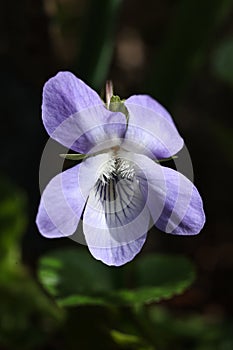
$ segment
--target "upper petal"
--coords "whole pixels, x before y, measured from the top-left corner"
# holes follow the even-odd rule
[[[138,167],[137,173],[140,178],[141,189],[147,202],[151,214],[154,220],[155,225],[160,229],[168,233],[184,235],[191,235],[198,234],[203,227],[205,221],[205,217],[202,200],[196,188],[190,180],[180,173],[170,168],[160,166],[144,155],[135,155],[134,157]]]
[[[44,87],[43,93],[42,114],[43,122],[48,133],[51,137],[65,146],[77,152],[86,153],[97,151],[108,147],[115,146],[121,143],[121,139],[124,135],[126,127],[126,117],[121,113],[113,113],[106,109],[102,101],[95,91],[90,88],[86,84],[69,72],[60,72],[46,83]],[[98,150],[94,148],[98,145]]]
[[[57,175],[49,182],[42,195],[36,220],[37,225],[40,232],[44,237],[51,238],[64,237],[73,234],[76,230],[88,196],[97,179],[98,175],[97,175],[102,165],[107,160],[107,155],[103,154],[94,157],[90,157],[81,163]]]
[[[177,153],[183,146],[183,140],[179,134],[169,114],[159,103],[148,96],[141,95],[137,96],[133,96],[125,101],[125,105],[129,113],[129,119],[127,131],[125,137],[126,141],[125,144],[125,148],[131,151],[136,150],[136,152],[145,154],[152,158],[156,158],[158,159],[170,157]]]
[[[83,229],[87,244],[92,255],[97,259],[102,261],[108,265],[120,266],[132,260],[136,254],[140,251],[145,241],[148,228],[150,215],[148,210],[145,205],[145,201],[140,191],[138,182],[123,179],[119,181],[111,180],[109,183],[102,186],[101,184],[91,191],[84,213],[83,220]]]
[[[167,110],[157,101],[150,96],[148,95],[133,95],[125,101],[128,104],[132,104],[144,107],[151,110],[155,113],[162,116],[174,125],[174,122],[171,116]]]
[[[93,90],[81,80],[74,75],[70,72],[59,72],[58,74],[47,81],[44,86],[43,91],[42,113],[42,117],[44,125],[49,135],[51,135],[61,123],[72,115],[85,109],[99,105],[104,105],[97,93]]]

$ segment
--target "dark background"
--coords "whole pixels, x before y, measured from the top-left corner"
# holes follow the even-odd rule
[[[200,1],[119,0],[53,0],[45,1],[14,0],[0,3],[0,76],[1,164],[2,191],[8,186],[12,192],[19,188],[26,202],[27,224],[20,242],[22,258],[30,273],[34,275],[38,258],[47,250],[66,245],[76,245],[71,240],[61,240],[51,241],[41,237],[34,223],[40,196],[38,182],[40,157],[48,137],[41,121],[41,95],[43,83],[60,70],[70,70],[100,93],[106,79],[113,79],[115,93],[123,98],[138,93],[148,93],[162,103],[170,111],[191,155],[195,177],[194,181],[203,198],[207,221],[205,227],[197,237],[174,237],[152,229],[141,254],[152,252],[169,252],[185,254],[195,262],[197,269],[197,278],[192,287],[182,295],[161,304],[175,316],[194,313],[214,322],[226,322],[227,326],[231,325],[233,284],[232,279],[233,265],[232,216],[232,172],[233,162],[232,147],[233,75],[233,9],[231,1],[204,0]],[[55,342],[54,329],[40,348],[60,349],[59,341]],[[4,338],[3,348],[18,348],[8,340],[15,337],[9,333],[9,338]],[[89,308],[80,310],[80,317],[89,318]],[[230,350],[229,343],[215,348]],[[10,299],[3,303],[12,303]],[[98,318],[101,322],[102,313]]]

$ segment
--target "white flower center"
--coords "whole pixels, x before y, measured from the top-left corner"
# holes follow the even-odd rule
[[[104,184],[108,182],[112,179],[114,178],[118,178],[118,180],[122,179],[133,180],[135,173],[135,171],[132,162],[128,160],[121,157],[116,153],[117,154],[112,154],[111,158],[104,164],[100,171],[99,178],[100,181]]]
[[[128,221],[127,217],[131,215],[130,212],[136,204],[131,202],[134,201],[135,203],[135,194],[138,188],[138,180],[136,179],[134,166],[133,162],[129,159],[127,159],[127,154],[122,150],[117,149],[112,150],[108,153],[109,157],[108,161],[104,163],[98,174],[98,179],[95,185],[95,200],[99,201],[103,207],[105,212],[105,216],[112,215],[123,215],[124,219]],[[115,223],[114,218],[109,221],[113,220],[111,225]]]

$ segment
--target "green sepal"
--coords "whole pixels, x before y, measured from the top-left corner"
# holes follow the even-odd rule
[[[59,154],[59,156],[65,159],[77,161],[82,160],[85,158],[87,158],[87,155],[85,154]]]
[[[159,160],[155,160],[155,162],[159,163],[167,161],[173,160],[178,158],[178,156],[171,156],[173,157],[164,158]]]
[[[124,104],[123,100],[121,100],[119,96],[115,95],[114,94],[111,98],[109,106],[109,110],[113,112],[120,112],[124,114],[126,116],[127,122],[128,124],[128,111]]]
[[[110,103],[121,103],[122,102],[119,96],[117,95],[113,95],[111,98]]]

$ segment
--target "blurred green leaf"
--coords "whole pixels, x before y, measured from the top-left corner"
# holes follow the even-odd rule
[[[135,290],[129,290],[127,289],[118,291],[118,297],[121,302],[127,304],[138,304],[147,303],[169,298],[184,291],[194,280],[195,274],[193,266],[189,260],[184,257],[180,256],[161,255],[150,255],[140,259],[135,265]]]
[[[93,259],[91,255],[87,251],[80,249],[67,249],[63,251],[56,251],[44,257],[40,260],[38,276],[40,281],[46,290],[56,298],[60,305],[65,306],[70,306],[91,304],[96,305],[138,305],[172,297],[173,295],[181,293],[193,282],[195,275],[193,265],[185,258],[181,256],[157,255],[151,255],[140,258],[132,262],[121,268],[108,267],[100,262]]]
[[[48,298],[38,286],[25,272],[17,275],[9,275],[8,280],[4,282],[0,282],[0,308],[1,312],[0,323],[0,347],[3,345],[10,349],[23,349],[21,350],[31,349],[37,346],[37,347],[45,343],[63,321],[64,317],[64,312],[60,309],[50,300]]]
[[[191,0],[190,1],[182,0],[177,3],[174,16],[172,16],[173,20],[168,25],[167,33],[164,35],[164,39],[160,50],[156,49],[154,57],[152,72],[149,71],[147,82],[148,88],[151,93],[164,103],[168,105],[172,103],[180,92],[185,86],[193,74],[195,74],[205,61],[208,51],[208,47],[211,41],[214,37],[216,30],[232,9],[232,0],[207,0],[203,1]]]
[[[112,338],[119,344],[122,345],[137,344],[141,343],[141,339],[136,335],[128,334],[123,333],[116,330],[112,330],[111,333]]]
[[[213,55],[213,60],[212,65],[214,74],[218,77],[224,81],[233,85],[233,40],[232,38],[228,38],[228,39],[221,43],[219,47],[218,47]]]
[[[204,350],[211,349],[231,349],[233,344],[232,325],[232,320],[224,321],[216,315],[212,314],[208,318],[207,315],[202,316],[195,313],[178,317],[173,315],[167,310],[161,307],[156,306],[149,309],[149,313],[150,319],[152,322],[151,328],[155,327],[157,334],[159,334],[158,341],[158,347],[165,350],[172,349],[175,342],[177,349]]]
[[[132,349],[145,350],[153,350],[154,348],[145,344],[145,341],[140,337],[138,335],[130,334],[123,333],[117,330],[113,330],[110,332],[112,339],[113,337],[114,342],[122,348]]]
[[[113,286],[111,275],[111,271],[99,262],[96,262],[86,251],[82,250],[67,249],[63,251],[57,251],[53,252],[48,256],[43,257],[40,261],[39,270],[39,278],[43,285],[44,285],[48,292],[55,296],[60,296],[64,297],[69,296],[72,294],[80,294],[87,290],[90,294],[111,290]]]
[[[0,263],[3,269],[3,264],[9,268],[11,267],[15,268],[20,259],[20,254],[18,246],[21,237],[25,230],[27,221],[26,216],[26,197],[22,190],[21,190],[11,183],[5,178],[1,176],[0,179]]]
[[[44,343],[53,332],[55,331],[62,320],[64,312],[57,307],[44,293],[28,274],[21,261],[20,241],[21,237],[25,230],[27,221],[26,216],[26,196],[20,189],[5,178],[1,177],[0,180],[0,267],[1,271],[0,276],[0,348],[15,349],[31,349]]]

